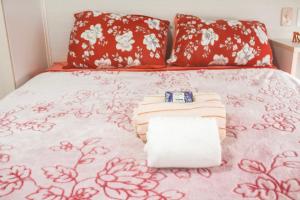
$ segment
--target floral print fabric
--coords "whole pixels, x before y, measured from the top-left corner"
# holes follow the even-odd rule
[[[200,200],[300,200],[300,83],[282,71],[271,69],[231,69],[229,70],[204,70],[165,72],[111,72],[99,71],[49,72],[38,75],[16,91],[0,101],[0,200]],[[222,143],[222,166],[213,168],[189,169],[152,169],[147,166],[144,144],[136,136],[132,121],[133,111],[146,95],[164,94],[165,90],[190,90],[194,92],[210,91],[218,93],[226,107],[227,117],[226,138]]]
[[[272,51],[268,41],[267,31],[265,25],[257,21],[220,20],[214,21],[207,21],[194,16],[178,14],[175,19],[175,40],[171,57],[168,62],[173,65],[186,66],[198,66],[219,65],[242,66],[272,66]]]
[[[169,22],[162,20],[140,15],[123,15],[108,13],[100,13],[91,11],[82,12],[75,15],[76,20],[70,38],[68,61],[68,68],[88,68],[99,69],[117,67],[126,67],[142,65],[165,65],[165,60]]]

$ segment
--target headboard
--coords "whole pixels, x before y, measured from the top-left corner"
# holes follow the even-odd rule
[[[69,35],[74,21],[73,14],[79,11],[88,10],[94,10],[112,12],[134,14],[142,14],[169,20],[172,21],[176,13],[194,14],[206,18],[214,19],[219,18],[242,19],[259,20],[263,22],[268,26],[269,34],[272,38],[288,38],[295,27],[280,27],[280,15],[282,7],[300,7],[300,0],[252,0],[248,1],[240,0],[150,0],[65,0],[42,0],[42,9],[44,20],[44,25],[46,38],[48,59],[48,66],[57,61],[65,61],[68,49]]]

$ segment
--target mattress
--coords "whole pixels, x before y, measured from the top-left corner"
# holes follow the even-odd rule
[[[0,101],[0,199],[15,200],[27,199],[32,200],[70,200],[127,199],[134,200],[141,199],[186,200],[239,199],[300,199],[300,83],[286,73],[273,69],[230,69],[226,70],[210,70],[143,72],[117,72],[83,71],[42,73],[8,96]],[[227,137],[222,144],[223,166],[213,168],[193,169],[156,169],[148,168],[145,160],[144,145],[135,135],[131,122],[133,110],[145,95],[163,94],[167,90],[191,90],[195,92],[216,92],[220,94],[227,110]]]

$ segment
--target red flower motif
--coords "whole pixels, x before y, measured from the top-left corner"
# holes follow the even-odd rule
[[[273,170],[280,168],[284,168],[288,172],[288,168],[300,168],[300,162],[294,159],[298,158],[297,152],[291,151],[286,151],[274,157],[271,165],[270,169],[267,170],[263,164],[257,161],[253,161],[244,159],[240,162],[239,167],[244,171],[255,174],[261,174],[256,179],[254,184],[248,183],[238,184],[234,191],[236,193],[241,195],[245,198],[254,198],[256,197],[262,200],[266,200],[290,199],[298,199],[300,192],[300,181],[296,178],[292,178],[285,181],[281,181],[273,175]],[[293,159],[293,161],[289,160]]]
[[[300,161],[285,161],[287,162],[283,162],[283,166],[290,168],[293,168],[300,169]]]
[[[281,154],[277,156],[279,157],[282,158],[289,158],[298,157],[298,153],[294,151],[286,151]]]
[[[227,102],[228,105],[231,105],[235,107],[243,107],[244,105],[243,99],[237,97],[232,95],[228,95],[227,98],[228,99]]]
[[[272,125],[267,124],[257,123],[253,125],[252,128],[258,130],[264,130],[270,127]]]
[[[276,191],[277,186],[276,185],[273,180],[269,179],[265,179],[265,178],[260,177],[256,180],[256,184],[258,188],[259,192],[259,197],[262,199],[277,199],[278,195]]]
[[[212,173],[210,169],[206,168],[200,168],[198,169],[194,169],[196,170],[190,169],[171,169],[171,172],[175,174],[174,175],[181,179],[185,179],[193,177],[192,176],[192,174],[193,172],[198,174],[204,177],[208,178],[210,177]]]
[[[48,115],[47,119],[54,118],[60,118],[65,116],[69,113],[65,112],[57,112],[59,113],[55,113]]]
[[[67,199],[64,195],[64,190],[58,187],[52,186],[48,188],[41,188],[39,189],[35,192],[31,194],[26,197],[27,200],[67,200]]]
[[[238,185],[234,190],[235,193],[242,195],[242,197],[247,198],[254,198],[258,196],[259,195],[259,191],[258,190],[257,185],[248,183],[243,183],[245,184],[238,184]]]
[[[295,123],[299,121],[299,119],[290,115],[288,115],[284,113],[279,113],[281,114],[268,114],[263,116],[263,118],[267,123],[272,125],[273,128],[277,129],[282,131],[293,132],[296,128],[294,124]]]
[[[118,127],[126,131],[130,131],[129,132],[133,130],[131,123],[131,119],[128,115],[123,113],[122,113],[115,112],[111,113],[107,120],[108,122],[116,124]]]
[[[300,162],[298,160],[297,162],[298,154],[298,153],[294,151],[286,151],[276,156],[273,160],[272,165],[271,163],[271,168],[285,167],[292,168],[297,168],[297,164],[299,166]]]
[[[300,192],[300,180],[295,178],[296,179],[290,179],[286,181],[283,181],[282,184],[281,183],[283,189],[285,193],[289,193]]]
[[[297,100],[291,101],[289,105],[290,105],[289,108],[289,110],[298,114],[300,114],[300,102],[297,98]]]
[[[49,149],[52,149],[54,151],[58,151],[62,150],[66,152],[68,152],[72,150],[73,150],[73,144],[67,141],[62,141],[61,143],[60,141],[60,146],[54,146]]]
[[[2,126],[6,126],[12,123],[12,122],[16,120],[16,117],[12,116],[11,117],[11,113],[6,113],[2,116],[0,116],[0,125]]]
[[[54,167],[47,167],[43,168],[44,173],[46,177],[54,182],[59,183],[67,183],[75,180],[75,179],[78,175],[78,174],[74,169],[65,167],[63,166],[56,166]]]
[[[77,91],[75,95],[72,97],[70,98],[75,100],[72,101],[67,103],[67,104],[72,105],[74,103],[82,103],[88,100],[93,94],[93,92],[88,90],[79,90],[81,91]]]
[[[0,145],[0,163],[5,163],[9,162],[10,158],[10,155],[5,153],[1,153],[1,151],[8,151],[12,149],[13,149],[13,147],[9,145]]]
[[[33,107],[33,111],[38,113],[49,112],[52,106],[53,106],[52,103],[47,103],[49,104],[39,104]]]
[[[149,192],[153,192],[153,191],[158,185],[160,180],[164,179],[166,176],[163,174],[155,171],[151,171],[146,165],[145,161],[138,162],[132,159],[126,159],[122,160],[119,158],[115,158],[107,163],[104,169],[97,174],[96,183],[102,187],[106,195],[107,196],[114,199],[120,199],[120,200],[132,198],[143,198],[147,197]]]
[[[189,177],[191,177],[191,173],[190,170],[186,169],[171,169],[171,172],[175,174],[174,175],[181,179],[191,178]]]
[[[232,137],[237,138],[237,137],[239,133],[247,130],[248,129],[244,126],[233,126],[229,125],[226,127],[227,135]]]
[[[132,108],[136,107],[134,106],[136,105],[131,102],[122,102],[121,100],[117,100],[113,99],[114,100],[107,104],[107,109],[109,112],[109,114],[107,118],[107,122],[113,123],[117,125],[120,128],[126,131],[133,131],[131,116],[128,114],[133,112]],[[123,86],[119,86],[117,87],[121,87]]]
[[[18,190],[22,188],[24,182],[24,178],[25,179],[31,175],[31,170],[27,168],[24,166],[13,166],[9,168],[0,169],[0,197],[2,197],[11,194],[14,190]]]
[[[243,160],[239,163],[239,168],[243,170],[244,171],[251,173],[255,173],[257,174],[264,173],[266,172],[266,168],[265,167],[262,163],[255,161],[245,159]]]
[[[83,147],[80,148],[80,151],[82,155],[80,159],[78,160],[77,164],[89,164],[95,161],[95,155],[104,155],[111,151],[105,147],[101,146],[98,146],[98,145],[101,140],[101,138],[92,138],[85,140],[83,143]]]
[[[161,196],[165,198],[167,200],[178,200],[182,199],[185,195],[184,193],[178,191],[172,190],[168,190],[170,191],[166,191],[162,193],[161,192]]]
[[[80,119],[81,118],[89,118],[92,114],[92,113],[88,111],[79,110],[74,112],[75,117]]]
[[[285,104],[281,103],[276,103],[278,104],[269,104],[265,105],[265,110],[268,111],[272,111],[283,110],[281,109],[285,108]]]
[[[101,146],[97,146],[93,148],[88,152],[88,155],[103,155],[107,154],[110,150],[105,147]]]
[[[12,124],[16,119],[14,116],[10,116],[10,115],[11,114],[7,113],[2,116],[0,116],[0,136],[6,136],[12,134],[11,128]]]
[[[272,114],[267,114],[262,117],[264,119],[265,123],[261,124],[262,123],[255,124],[252,126],[254,129],[261,130],[268,129],[266,128],[272,127],[275,129],[282,131],[289,132],[294,132],[296,129],[295,123],[299,122],[300,120],[300,118],[290,115],[286,113],[270,113]]]
[[[248,183],[240,184],[234,189],[234,192],[241,195],[245,198],[253,198],[258,197],[259,199],[266,200],[276,200],[278,199],[278,195],[276,191],[277,186],[276,185],[272,180],[260,177],[256,180],[256,184],[252,184]]]
[[[69,198],[68,200],[91,200],[93,196],[94,196],[99,193],[99,191],[92,187],[87,187],[89,188],[81,188],[76,191],[74,195]]]
[[[60,143],[61,144],[60,149],[61,149],[67,152],[72,150],[73,149],[73,145],[69,142],[65,142],[67,141],[64,142],[64,141]]]
[[[212,173],[210,169],[204,168],[200,168],[196,170],[198,174],[199,174],[207,178],[209,178],[210,177]]]
[[[288,99],[294,96],[295,96],[296,92],[294,89],[286,87],[286,85],[282,84],[282,81],[280,80],[274,79],[270,79],[268,80],[269,84],[263,88],[261,88],[259,92],[263,93],[264,94],[269,95],[273,97],[279,98]]]
[[[37,120],[32,120],[34,121],[30,121],[23,123],[19,123],[17,127],[22,131],[26,130],[30,130],[42,132],[47,132],[51,130],[54,126],[56,124],[45,122],[47,121],[43,121],[41,122]]]

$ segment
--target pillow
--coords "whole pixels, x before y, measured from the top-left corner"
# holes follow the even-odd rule
[[[172,53],[171,57],[168,61],[169,64],[183,66],[201,66],[216,65],[239,66],[272,66],[272,51],[268,39],[266,28],[264,24],[257,21],[220,20],[214,21],[207,21],[194,16],[178,14],[175,19],[175,35]]]
[[[70,38],[68,58],[68,68],[88,68],[93,69],[100,68],[127,67],[141,65],[164,65],[166,53],[169,22],[167,21],[140,15],[122,15],[110,13],[102,13],[89,11],[74,14],[76,19]]]

